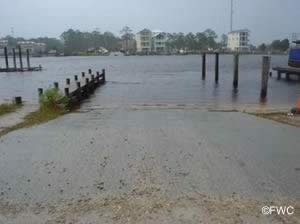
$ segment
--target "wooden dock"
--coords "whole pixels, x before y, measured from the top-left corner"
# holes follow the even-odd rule
[[[82,72],[80,77],[76,74],[71,82],[71,78],[67,78],[65,84],[62,85],[61,91],[63,91],[65,96],[69,98],[70,102],[70,106],[79,103],[83,100],[89,97],[94,91],[96,89],[100,86],[106,82],[105,71],[103,68],[101,75],[100,72],[96,72],[96,74],[93,74],[91,69],[90,68],[87,75],[85,72]],[[59,84],[58,82],[54,82],[54,88],[60,89]],[[38,91],[39,95],[43,94],[43,89],[39,87]]]
[[[279,81],[282,77],[282,74],[285,74],[287,80],[291,80],[290,77],[293,76],[297,76],[299,81],[300,79],[300,70],[299,68],[287,67],[274,67],[273,70],[276,71],[277,71],[277,78]],[[271,76],[271,73],[270,74]]]
[[[13,63],[13,67],[10,67],[8,57],[8,50],[6,46],[4,49],[5,67],[6,68],[0,68],[0,73],[3,72],[23,72],[36,71],[40,71],[42,70],[42,66],[40,65],[37,67],[32,67],[30,63],[30,53],[28,49],[26,51],[26,55],[27,67],[24,67],[23,64],[22,50],[20,44],[18,47],[18,55],[20,66],[18,69],[17,64],[16,55],[16,51],[14,48],[12,49]]]

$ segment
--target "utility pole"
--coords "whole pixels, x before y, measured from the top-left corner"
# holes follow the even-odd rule
[[[230,32],[234,31],[233,30],[233,0],[231,0],[231,4],[230,19]]]

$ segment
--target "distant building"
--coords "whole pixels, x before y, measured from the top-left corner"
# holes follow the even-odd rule
[[[148,29],[144,29],[136,34],[136,47],[137,53],[147,53],[145,54],[152,53],[165,53],[166,51],[166,47],[167,37],[166,33],[159,31],[152,31]]]
[[[167,49],[166,50],[167,34],[163,32],[159,32],[161,33],[154,33],[152,39],[152,52],[159,53],[165,53]]]
[[[3,48],[8,46],[8,40],[6,40],[0,39],[0,48],[3,49]]]
[[[38,55],[46,53],[46,44],[42,43],[38,43],[30,41],[19,41],[17,44],[21,46],[23,52],[24,52],[28,49],[29,50],[31,54],[36,55]]]
[[[152,32],[148,29],[143,29],[143,30],[137,33],[136,36],[136,48],[138,53],[143,53],[147,54],[151,52],[152,46]]]
[[[4,48],[7,47],[8,47],[8,40],[6,40],[0,39],[0,55],[4,55]]]
[[[228,33],[228,42],[227,47],[232,51],[240,51],[238,52],[249,51],[250,49],[249,41],[250,31],[247,29],[241,29],[243,30],[238,30]]]

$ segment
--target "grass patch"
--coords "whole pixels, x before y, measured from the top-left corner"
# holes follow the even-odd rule
[[[31,126],[40,124],[45,123],[67,113],[69,110],[69,99],[62,95],[57,89],[53,88],[48,88],[40,97],[40,106],[39,110],[30,113],[23,118],[23,121],[15,125],[6,128],[1,131],[0,132],[0,137],[18,129],[31,127]]]
[[[0,104],[0,116],[10,113],[14,112],[23,105],[18,105],[14,103],[6,103],[4,104]]]
[[[48,122],[49,121],[55,119],[60,116],[68,112],[64,110],[50,110],[46,108],[41,108],[37,111],[32,112],[25,116],[23,121],[15,125],[6,128],[1,131],[0,132],[0,137],[7,134],[11,132],[22,128],[27,128],[36,125]]]

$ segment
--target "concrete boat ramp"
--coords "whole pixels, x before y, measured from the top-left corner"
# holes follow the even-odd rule
[[[42,125],[16,131],[0,138],[0,223],[114,223],[299,223],[300,179],[300,129],[238,112],[211,112],[197,109],[144,107],[134,108],[95,108],[85,104],[80,110]],[[262,215],[261,208],[268,205],[295,206],[296,212],[293,216]]]

